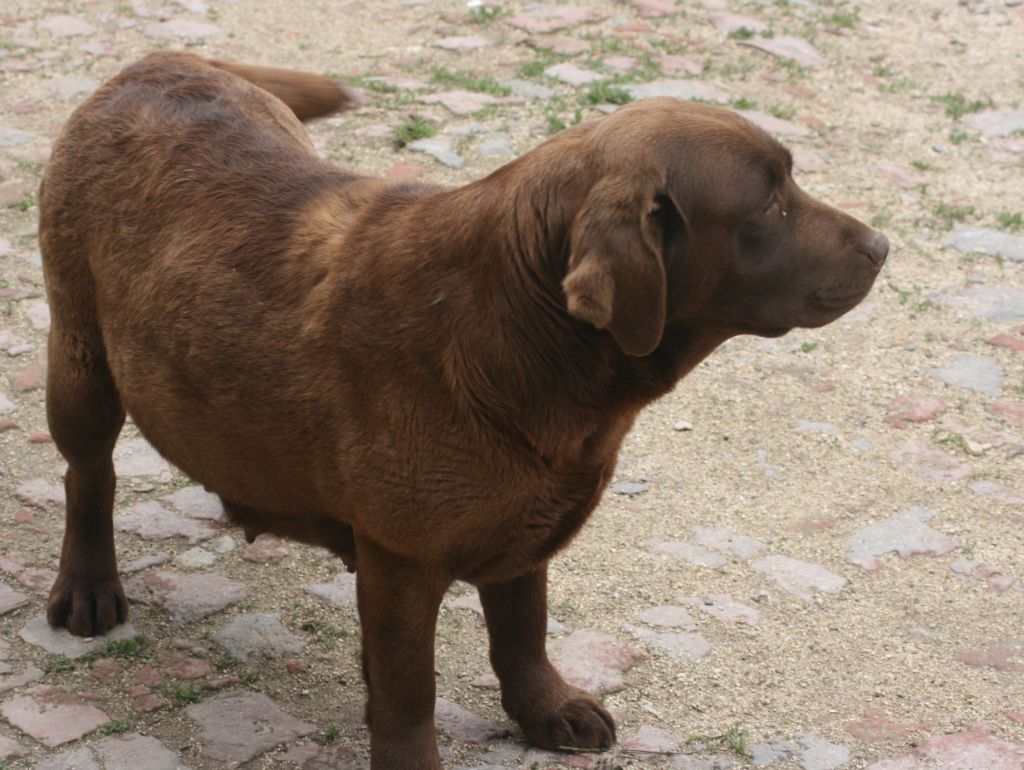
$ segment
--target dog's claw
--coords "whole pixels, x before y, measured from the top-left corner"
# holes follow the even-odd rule
[[[551,750],[582,749],[608,749],[615,743],[616,735],[615,722],[611,716],[596,699],[582,691],[579,696],[566,701],[548,714],[535,712],[521,714],[519,720],[527,740],[532,744],[541,748]]]
[[[128,603],[119,579],[115,578],[102,581],[77,580],[58,578],[49,596],[47,607],[47,619],[53,627],[65,626],[71,634],[84,637],[102,635],[128,618]]]

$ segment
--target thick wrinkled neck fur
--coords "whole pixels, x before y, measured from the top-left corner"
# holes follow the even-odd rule
[[[408,301],[433,304],[423,323],[440,323],[448,334],[438,334],[436,345],[448,386],[464,413],[518,436],[544,457],[569,456],[579,459],[588,452],[588,440],[603,435],[613,421],[627,428],[641,407],[665,393],[725,338],[721,335],[671,324],[657,350],[641,359],[625,355],[611,335],[569,315],[562,286],[569,264],[571,229],[576,213],[605,170],[583,147],[589,128],[583,126],[568,131],[478,182],[450,191],[418,190],[408,205],[394,205],[401,188],[384,191],[380,207],[373,206],[378,228],[389,229],[388,218],[416,219],[417,226],[403,229],[405,242],[389,254],[401,253],[414,264],[434,259],[449,263],[458,271],[458,284],[431,287],[412,282]]]

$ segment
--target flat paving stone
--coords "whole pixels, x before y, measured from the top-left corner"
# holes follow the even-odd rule
[[[316,731],[316,726],[297,719],[285,712],[265,694],[231,690],[186,708],[186,714],[199,725],[198,739],[202,747],[202,754],[210,759],[239,764],[250,760],[286,742],[309,735]]]
[[[48,81],[48,91],[54,96],[64,100],[72,100],[86,96],[94,92],[100,86],[98,81],[88,78],[69,76],[58,76]]]
[[[226,33],[224,29],[216,25],[181,18],[171,19],[147,25],[143,30],[143,34],[147,37],[157,39],[166,39],[177,38],[192,41],[197,41],[214,37],[223,37]]]
[[[809,136],[812,132],[806,127],[763,111],[749,110],[736,110],[740,115],[769,133],[784,137],[802,137]]]
[[[447,37],[438,40],[433,43],[434,46],[447,50],[459,51],[460,50],[473,50],[485,47],[491,45],[492,41],[487,38],[477,35],[460,36],[460,35]]]
[[[124,587],[130,599],[160,607],[169,613],[175,622],[185,624],[194,622],[222,610],[244,598],[247,594],[246,585],[217,573],[180,573],[168,571],[157,571],[132,578]]]
[[[697,544],[707,547],[730,553],[742,559],[750,559],[757,555],[764,549],[765,545],[762,541],[724,528],[697,525],[690,528],[691,533]]]
[[[54,37],[63,38],[91,35],[96,31],[94,26],[80,18],[67,15],[54,15],[39,22],[39,26]]]
[[[968,127],[989,137],[999,137],[1008,136],[1024,130],[1024,108],[1015,110],[986,110],[975,113],[966,117],[963,121]]]
[[[654,753],[671,753],[678,752],[683,745],[683,741],[676,735],[666,730],[647,724],[640,726],[634,734],[624,738],[619,742],[622,748],[632,751]]]
[[[760,36],[738,41],[742,45],[752,47],[765,52],[777,58],[794,61],[801,66],[811,69],[822,67],[828,62],[821,52],[806,40],[792,36],[777,36],[769,38]]]
[[[708,594],[704,598],[692,597],[679,597],[679,601],[685,605],[694,607],[717,619],[735,622],[739,622],[752,626],[759,625],[761,618],[760,611],[734,599],[726,594]]]
[[[450,143],[444,140],[427,138],[414,141],[405,146],[411,151],[421,152],[429,155],[442,164],[452,168],[462,168],[465,164],[465,159],[457,154]]]
[[[1013,323],[1024,321],[1024,290],[1015,286],[1000,284],[988,284],[963,288],[958,287],[932,295],[932,299],[944,306],[964,309],[976,316],[999,323],[1004,322]]]
[[[138,438],[122,442],[117,445],[114,452],[114,462],[116,472],[119,478],[147,479],[162,483],[169,483],[172,479],[172,470],[170,464],[144,439]]]
[[[435,723],[437,728],[456,740],[472,743],[485,743],[511,735],[510,725],[502,725],[482,717],[449,700],[437,697],[435,705]]]
[[[678,540],[662,538],[655,538],[647,542],[646,547],[651,553],[668,555],[691,566],[700,566],[716,568],[727,564],[728,560],[722,556],[695,545]]]
[[[709,21],[719,30],[728,34],[744,29],[757,34],[767,31],[769,25],[764,22],[754,18],[725,11],[713,11],[708,14]]]
[[[701,659],[711,652],[712,646],[701,634],[694,632],[658,632],[645,628],[626,624],[624,627],[639,639],[643,640],[650,646],[666,654],[675,661],[683,663],[691,663]]]
[[[339,572],[330,582],[310,585],[306,589],[306,593],[321,599],[337,607],[344,608],[356,605],[356,575],[346,572]]]
[[[660,18],[674,15],[678,13],[680,9],[674,4],[665,0],[626,0],[626,3],[634,9],[640,18]]]
[[[509,89],[516,95],[529,99],[546,100],[551,98],[555,95],[555,91],[549,87],[526,80],[513,78],[500,81],[500,84]]]
[[[888,405],[885,421],[894,427],[901,429],[906,428],[908,423],[929,421],[943,414],[948,408],[948,404],[943,400],[934,396],[909,394],[894,398]]]
[[[41,680],[46,675],[43,671],[32,665],[28,665],[21,674],[0,678],[0,693],[4,693]]]
[[[799,747],[793,740],[784,740],[754,745],[750,749],[752,763],[757,766],[769,765],[777,761],[784,760],[797,754]]]
[[[226,517],[220,498],[215,494],[206,491],[198,485],[191,485],[158,499],[163,504],[172,507],[182,514],[190,518],[213,521],[224,521]]]
[[[673,605],[662,605],[644,609],[637,612],[635,616],[638,621],[651,625],[668,628],[680,628],[690,630],[696,630],[696,623],[688,611],[681,607]]]
[[[663,96],[692,100],[696,99],[723,104],[728,102],[731,97],[729,93],[721,87],[698,80],[681,79],[661,79],[643,83],[625,85],[624,88],[633,99],[642,99]]]
[[[8,722],[47,747],[52,748],[82,737],[110,721],[109,717],[101,710],[76,695],[56,687],[46,686],[37,686],[0,705],[0,713]]]
[[[910,469],[919,475],[937,481],[958,481],[970,476],[973,471],[971,466],[958,460],[940,449],[928,445],[917,439],[911,439],[891,454],[891,459],[896,465]]]
[[[816,592],[835,594],[840,592],[847,583],[847,579],[820,565],[781,555],[770,555],[754,562],[750,565],[754,570],[767,576],[786,592],[801,599],[808,605],[814,604],[816,600]]]
[[[549,33],[558,31],[584,23],[597,21],[602,17],[593,9],[569,5],[541,5],[535,5],[516,15],[507,19],[509,25],[533,34]]]
[[[581,86],[608,79],[607,77],[593,70],[582,67],[571,62],[564,62],[544,69],[544,76],[555,79],[572,86]]]
[[[103,648],[108,642],[134,639],[139,635],[131,623],[123,623],[116,626],[106,634],[88,638],[74,636],[63,627],[57,628],[50,625],[44,613],[31,618],[19,632],[19,636],[30,644],[40,647],[50,654],[63,656],[70,659],[77,659]]]
[[[178,537],[185,538],[191,545],[210,538],[216,533],[206,522],[186,517],[179,513],[166,508],[156,501],[151,500],[139,503],[114,516],[114,528],[120,532],[133,532],[146,541],[155,541]]]
[[[964,228],[956,228],[945,242],[963,253],[973,254],[978,253],[1002,258],[1014,262],[1024,262],[1024,237],[1014,235],[1001,231],[988,228]]]
[[[457,89],[445,92],[423,95],[419,97],[419,101],[428,104],[440,104],[453,113],[461,116],[473,114],[491,105],[500,102],[498,98],[487,94],[471,91]],[[418,142],[429,141],[432,140],[417,140],[417,142],[409,143],[410,147]]]
[[[34,770],[104,770],[92,749],[85,747],[81,747],[60,754],[45,760],[35,765]]]
[[[217,631],[212,639],[241,661],[248,661],[251,657],[270,658],[278,658],[290,654],[301,653],[306,643],[282,624],[279,612],[270,614],[252,614],[242,615],[234,619]]]
[[[0,126],[0,147],[6,147],[13,146],[30,142],[36,138],[35,134],[15,128]]]
[[[814,735],[800,735],[797,739],[803,748],[800,755],[800,762],[802,770],[835,770],[847,764],[851,758],[850,749],[840,744],[836,744]]]
[[[875,524],[859,528],[847,542],[847,561],[871,571],[880,569],[881,563],[878,557],[887,553],[894,552],[905,558],[912,555],[944,555],[958,546],[956,541],[944,534],[933,529],[926,523],[939,514],[936,510],[922,507],[914,507]]]
[[[0,762],[11,758],[23,756],[28,750],[25,745],[13,739],[6,736],[0,736]]]
[[[625,685],[623,674],[646,657],[644,653],[616,637],[603,632],[587,629],[579,629],[564,638],[550,641],[547,647],[549,657],[552,663],[567,681],[574,685],[594,694],[613,692],[622,689]]]
[[[34,479],[17,485],[14,495],[19,502],[42,510],[47,510],[52,508],[63,507],[65,502],[65,494],[63,485],[58,485],[42,479]]]
[[[94,744],[95,753],[102,759],[104,770],[189,770],[188,766],[181,762],[177,754],[169,749],[157,739],[151,736],[143,736],[136,733],[110,736]]]
[[[28,603],[30,597],[14,589],[5,583],[0,581],[0,616],[21,607]]]
[[[1002,368],[994,361],[983,356],[969,355],[959,355],[947,366],[929,369],[925,372],[931,377],[952,386],[969,389],[990,397],[997,397],[1001,394],[1004,375]]]
[[[335,745],[324,746],[308,741],[304,741],[291,746],[288,750],[277,757],[281,760],[295,764],[302,770],[369,770],[369,762],[349,748]]]
[[[546,35],[534,35],[526,39],[526,43],[535,49],[548,50],[561,55],[574,55],[589,51],[591,47],[590,43],[579,38],[563,35],[548,34]]]
[[[967,731],[928,739],[910,754],[898,758],[882,760],[869,765],[865,770],[1024,770],[1024,761],[1022,757],[1024,746],[1008,742],[990,735],[985,726],[977,725]]]

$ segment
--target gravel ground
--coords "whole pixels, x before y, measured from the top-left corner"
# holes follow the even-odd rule
[[[739,337],[722,346],[673,393],[645,411],[624,446],[615,484],[575,544],[552,563],[550,648],[570,677],[600,692],[619,719],[619,746],[610,754],[550,755],[528,751],[502,713],[489,675],[484,627],[473,591],[457,586],[440,614],[437,665],[442,752],[448,767],[625,767],[922,770],[1022,770],[1024,766],[1024,60],[1024,5],[1020,1],[638,0],[550,7],[391,0],[372,2],[189,0],[135,2],[3,0],[0,17],[0,768],[364,768],[367,750],[351,582],[335,559],[314,549],[262,538],[252,546],[220,521],[217,504],[153,453],[130,425],[119,443],[118,550],[133,602],[132,626],[111,640],[76,643],[38,621],[57,565],[62,529],[62,462],[47,434],[44,407],[46,309],[36,234],[35,191],[52,142],[76,103],[127,63],[158,47],[328,73],[366,88],[366,106],[309,127],[319,150],[333,162],[382,175],[457,184],[481,177],[560,129],[643,93],[685,94],[733,105],[777,134],[795,151],[799,183],[816,195],[885,230],[892,244],[889,262],[864,305],[829,327],[770,340]]]

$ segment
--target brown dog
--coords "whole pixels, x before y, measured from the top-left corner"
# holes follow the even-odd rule
[[[479,587],[504,707],[538,747],[608,747],[615,739],[614,721],[596,699],[564,682],[545,655],[546,563],[587,520],[612,473],[618,447],[641,407],[668,391],[721,342],[738,333],[773,335],[833,321],[864,298],[888,252],[886,237],[803,193],[791,179],[791,155],[768,135],[729,110],[667,98],[640,101],[596,122],[570,129],[482,180],[454,191],[418,183],[391,183],[334,169],[315,156],[306,133],[276,97],[190,55],[160,52],[127,69],[78,108],[55,148],[41,191],[41,240],[52,315],[47,398],[52,435],[66,460],[67,526],[58,579],[50,597],[49,618],[78,634],[101,634],[128,613],[116,568],[111,518],[115,480],[111,452],[127,411],[160,453],[222,497],[227,511],[251,535],[264,530],[331,547],[357,571],[373,770],[439,768],[434,728],[433,634],[439,602],[454,579]],[[307,98],[300,79],[280,93],[293,107]],[[260,83],[259,70],[232,68]]]

